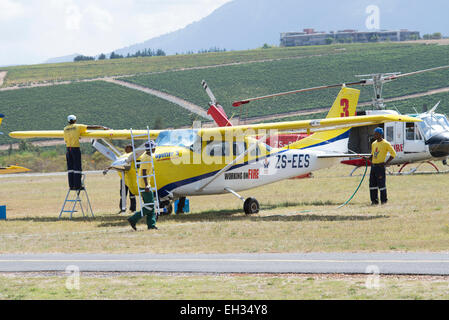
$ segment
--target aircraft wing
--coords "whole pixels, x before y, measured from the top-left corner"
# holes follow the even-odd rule
[[[4,168],[0,168],[0,174],[6,174],[19,173],[31,171],[30,169],[19,166],[12,165]]]
[[[85,133],[81,134],[81,138],[101,139],[105,139],[124,140],[131,139],[131,130],[87,130]],[[32,138],[64,138],[64,134],[63,130],[49,130],[47,131],[16,131],[9,134],[13,138],[23,139]],[[133,136],[140,136],[134,139],[146,140],[148,131],[146,130],[133,130]],[[159,130],[150,130],[151,139],[156,139],[161,131]]]
[[[268,123],[227,127],[207,128],[201,129],[199,133],[203,135],[211,134],[226,135],[224,134],[243,135],[251,135],[263,130],[274,130],[281,131],[294,130],[298,132],[307,131],[312,131],[314,132],[341,129],[348,129],[352,127],[369,126],[389,122],[418,122],[422,121],[416,118],[403,115],[372,115],[368,116],[353,116],[341,118],[331,118],[295,121],[272,123]]]

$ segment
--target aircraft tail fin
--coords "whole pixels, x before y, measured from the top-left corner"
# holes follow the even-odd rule
[[[360,93],[360,90],[344,87],[342,87],[328,114],[327,114],[326,118],[336,118],[354,116],[356,115],[356,109]]]
[[[347,141],[349,138],[349,134],[350,128],[348,129],[340,129],[318,132],[314,133],[307,137],[289,145],[288,149],[297,149],[318,148],[324,150],[328,149],[328,146],[334,152],[347,153]],[[331,108],[326,118],[336,118],[354,116],[356,115],[356,109],[360,93],[360,90],[349,88],[343,86]]]

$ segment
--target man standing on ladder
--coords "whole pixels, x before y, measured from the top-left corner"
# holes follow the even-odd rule
[[[141,163],[140,166],[140,170],[139,174],[142,178],[139,179],[139,186],[141,193],[143,204],[154,203],[154,198],[149,178],[146,177],[154,173],[154,169],[151,164],[151,155],[155,153],[156,144],[153,141],[145,143],[146,152],[139,159]],[[144,206],[140,211],[135,212],[134,215],[127,219],[133,229],[137,231],[136,225],[142,216],[146,215],[146,219],[148,230],[154,229],[158,229],[156,226],[156,215],[154,205],[149,209]]]
[[[111,129],[103,126],[76,124],[77,119],[75,115],[69,115],[67,119],[69,123],[64,129],[64,139],[66,144],[67,150],[66,156],[67,164],[68,178],[69,186],[71,190],[82,190],[81,176],[82,178],[82,167],[80,145],[79,139],[81,134],[85,132],[88,129],[95,129],[109,130]]]
[[[370,197],[372,205],[376,205],[379,203],[378,196],[378,188],[380,192],[381,204],[386,204],[388,199],[387,200],[386,177],[386,168],[396,155],[395,151],[389,142],[383,139],[383,129],[379,127],[374,130],[374,136],[375,140],[372,144],[371,155],[369,159],[372,163],[370,174],[370,179],[369,183],[370,191]],[[385,161],[388,152],[390,155],[389,159]]]

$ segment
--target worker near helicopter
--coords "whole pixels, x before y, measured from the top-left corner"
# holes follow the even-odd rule
[[[380,191],[380,198],[381,204],[386,204],[388,200],[387,198],[386,177],[386,167],[396,156],[396,152],[389,142],[382,138],[384,133],[382,128],[379,127],[374,130],[374,137],[375,141],[372,143],[371,150],[371,154],[368,158],[371,162],[371,167],[369,183],[371,205],[379,205],[378,190]],[[388,152],[390,156],[387,161],[386,159]]]

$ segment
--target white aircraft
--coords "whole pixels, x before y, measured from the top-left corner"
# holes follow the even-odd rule
[[[391,122],[379,125],[384,129],[385,137],[392,145],[397,153],[396,158],[390,163],[394,165],[402,165],[399,174],[405,166],[411,163],[428,163],[438,170],[438,169],[431,161],[443,160],[444,164],[449,156],[449,122],[446,115],[435,113],[439,103],[430,110],[422,113],[407,114],[411,117],[422,120],[421,122]],[[358,85],[365,86],[373,86],[374,92],[374,97],[372,102],[373,110],[358,112],[357,115],[400,115],[397,111],[387,110],[382,97],[383,84],[405,77],[433,71],[448,69],[449,65],[433,68],[404,74],[398,73],[393,73],[361,75],[356,77],[366,78],[359,81],[345,84],[348,86]],[[351,129],[348,150],[357,154],[371,153],[371,143],[373,139],[373,131],[376,126],[365,126]],[[258,100],[286,95],[337,87],[342,84],[335,84],[280,93],[233,102],[233,106],[238,107]],[[348,160],[344,159],[342,163],[356,166],[352,173],[359,167],[365,167],[365,160],[359,157],[352,157]],[[409,173],[414,173],[417,168],[413,168]]]

